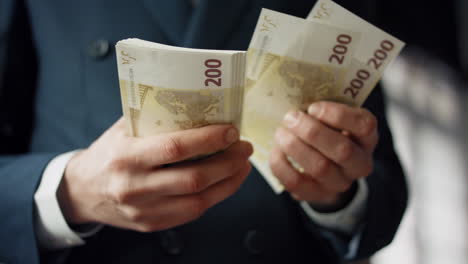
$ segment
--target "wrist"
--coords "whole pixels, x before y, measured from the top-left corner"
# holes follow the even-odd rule
[[[315,210],[320,213],[330,213],[338,211],[346,207],[353,199],[357,192],[358,188],[357,181],[354,181],[350,188],[344,192],[335,194],[334,197],[326,201],[315,202],[307,201],[311,208]]]
[[[76,153],[74,157],[69,161],[65,169],[63,177],[59,185],[57,192],[57,197],[59,205],[63,215],[69,225],[73,226],[87,224],[91,222],[82,212],[80,208],[79,201],[76,197],[83,197],[75,190],[79,183],[74,182],[75,176],[77,158],[82,153]]]

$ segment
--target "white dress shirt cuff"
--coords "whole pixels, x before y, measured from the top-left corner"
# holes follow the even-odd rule
[[[305,201],[301,201],[300,204],[303,209],[309,218],[317,224],[323,227],[330,229],[339,231],[349,235],[353,234],[362,222],[367,203],[368,191],[368,187],[366,182],[363,178],[358,181],[358,189],[352,201],[344,208],[336,212],[330,213],[320,213],[315,210]]]
[[[34,196],[36,211],[36,215],[35,228],[40,247],[51,250],[67,248],[85,244],[83,238],[91,236],[97,233],[102,227],[102,225],[90,225],[78,232],[71,229],[67,223],[63,215],[57,199],[57,191],[66,167],[69,161],[77,151],[72,151],[58,156],[49,162],[43,174],[38,188]]]

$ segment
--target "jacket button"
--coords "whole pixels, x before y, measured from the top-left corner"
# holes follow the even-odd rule
[[[160,234],[160,242],[161,246],[166,253],[173,256],[180,255],[182,252],[184,247],[183,242],[180,236],[176,231],[172,230],[167,230],[169,231],[165,231]]]
[[[109,53],[110,49],[110,43],[106,40],[96,40],[89,44],[88,49],[88,55],[92,58],[93,58],[97,60],[105,58]]]
[[[257,230],[251,230],[246,233],[244,240],[244,245],[249,253],[253,255],[260,255],[262,252],[262,233]]]

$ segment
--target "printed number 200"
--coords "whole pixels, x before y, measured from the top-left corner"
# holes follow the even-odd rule
[[[340,65],[342,65],[344,61],[346,53],[348,52],[348,46],[346,46],[352,42],[352,38],[350,35],[342,34],[338,36],[336,40],[337,40],[338,44],[334,46],[333,50],[333,54],[329,57],[329,62],[332,63],[335,61]]]
[[[222,72],[219,68],[222,66],[222,62],[220,60],[214,59],[209,59],[205,61],[205,65],[208,69],[205,72],[205,78],[206,76],[205,82],[205,86],[208,87],[210,83],[211,83],[219,87],[222,85],[222,81],[221,76],[222,76]]]

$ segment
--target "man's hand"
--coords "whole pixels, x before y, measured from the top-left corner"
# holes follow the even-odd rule
[[[320,102],[309,105],[308,114],[298,111],[288,113],[283,122],[284,127],[278,129],[276,135],[277,146],[272,153],[270,161],[270,166],[273,172],[295,199],[309,202],[313,207],[322,208],[334,208],[342,202],[343,198],[356,179],[366,177],[373,171],[373,152],[378,141],[377,121],[374,115],[365,109],[351,107],[341,104],[329,102]],[[304,171],[300,172],[292,166],[287,157],[292,158]]]
[[[145,138],[133,138],[125,135],[125,122],[121,119],[88,148],[74,156],[67,166],[66,171],[58,192],[59,200],[62,210],[68,222],[74,224],[96,222],[144,232],[161,230],[180,225],[198,218],[208,209],[236,192],[248,174],[251,168],[247,158],[253,153],[250,143],[239,141],[239,132],[231,125],[214,125],[196,129],[158,135]],[[189,158],[220,151],[224,151],[207,158],[195,161],[185,161]],[[167,166],[161,165],[174,164]]]

